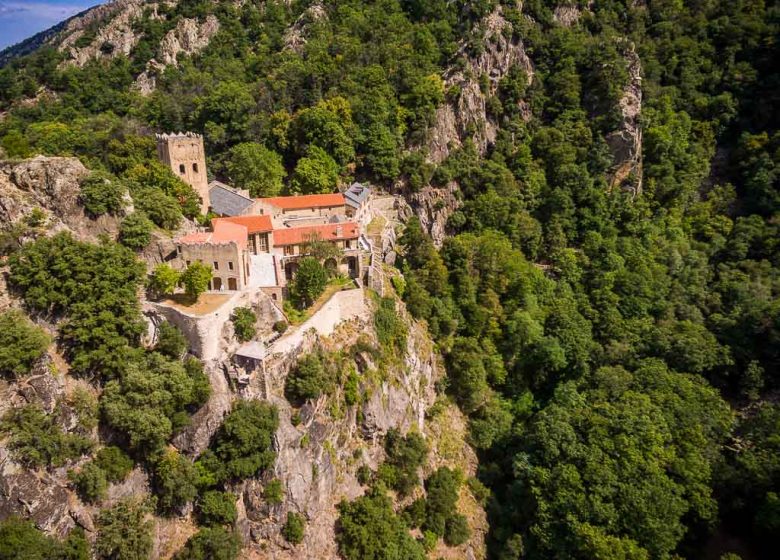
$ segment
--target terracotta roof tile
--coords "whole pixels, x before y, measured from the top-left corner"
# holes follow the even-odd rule
[[[258,216],[238,216],[222,218],[214,218],[212,221],[212,227],[216,227],[217,222],[229,222],[245,226],[248,234],[267,232],[272,231],[273,227],[271,217],[266,215],[262,215]]]
[[[268,204],[284,210],[293,210],[298,209],[343,206],[345,202],[344,196],[340,193],[332,194],[302,195],[297,196],[275,197],[256,199],[259,202]]]
[[[318,235],[324,241],[332,241],[358,238],[359,234],[358,224],[353,222],[347,222],[343,223],[331,224],[323,225],[276,229],[273,233],[273,241],[275,246],[292,245],[301,244],[309,240],[312,235]]]

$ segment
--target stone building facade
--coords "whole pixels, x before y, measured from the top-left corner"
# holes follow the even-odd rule
[[[165,165],[169,166],[173,173],[185,182],[191,185],[200,198],[200,207],[201,213],[206,214],[209,209],[209,187],[207,175],[205,152],[202,135],[189,132],[174,134],[156,134],[158,157]]]

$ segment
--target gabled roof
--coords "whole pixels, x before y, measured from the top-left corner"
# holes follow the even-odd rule
[[[370,194],[370,188],[356,182],[351,185],[344,194],[346,204],[354,208],[358,208],[361,204],[367,200]]]
[[[240,194],[226,185],[217,181],[212,181],[209,185],[209,191],[210,207],[214,213],[225,216],[236,216],[240,215],[244,212],[253,204],[253,200]]]
[[[261,215],[257,216],[238,216],[212,219],[212,227],[216,227],[216,224],[220,222],[229,222],[241,225],[247,228],[248,235],[249,234],[269,232],[273,230],[273,227],[271,217],[267,215]]]
[[[259,202],[273,206],[283,210],[292,210],[310,208],[316,208],[342,206],[346,203],[344,197],[341,193],[336,193],[332,194],[327,194],[305,195],[281,197],[272,197],[257,199]]]
[[[310,240],[312,236],[317,236],[324,241],[332,241],[358,238],[359,234],[358,224],[353,222],[344,222],[346,223],[329,224],[323,225],[276,229],[273,234],[273,240],[274,246],[295,245],[301,244]]]
[[[219,223],[212,222],[213,232],[199,232],[191,233],[177,239],[175,243],[186,245],[201,245],[205,244],[218,245],[224,245],[234,243],[241,249],[245,249],[247,245],[247,227],[242,225],[225,221]]]

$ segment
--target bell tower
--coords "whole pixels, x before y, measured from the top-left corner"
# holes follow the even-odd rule
[[[156,134],[157,150],[160,161],[169,166],[173,173],[182,180],[192,186],[200,198],[200,205],[201,213],[206,214],[210,206],[208,181],[206,167],[204,144],[202,135],[190,132],[180,133]]]

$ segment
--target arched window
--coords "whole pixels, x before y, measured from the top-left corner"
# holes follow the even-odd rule
[[[198,173],[198,165],[197,163],[193,163],[192,166],[193,172]]]
[[[185,166],[184,164],[180,164],[179,167],[180,174],[184,175],[185,173]]]

